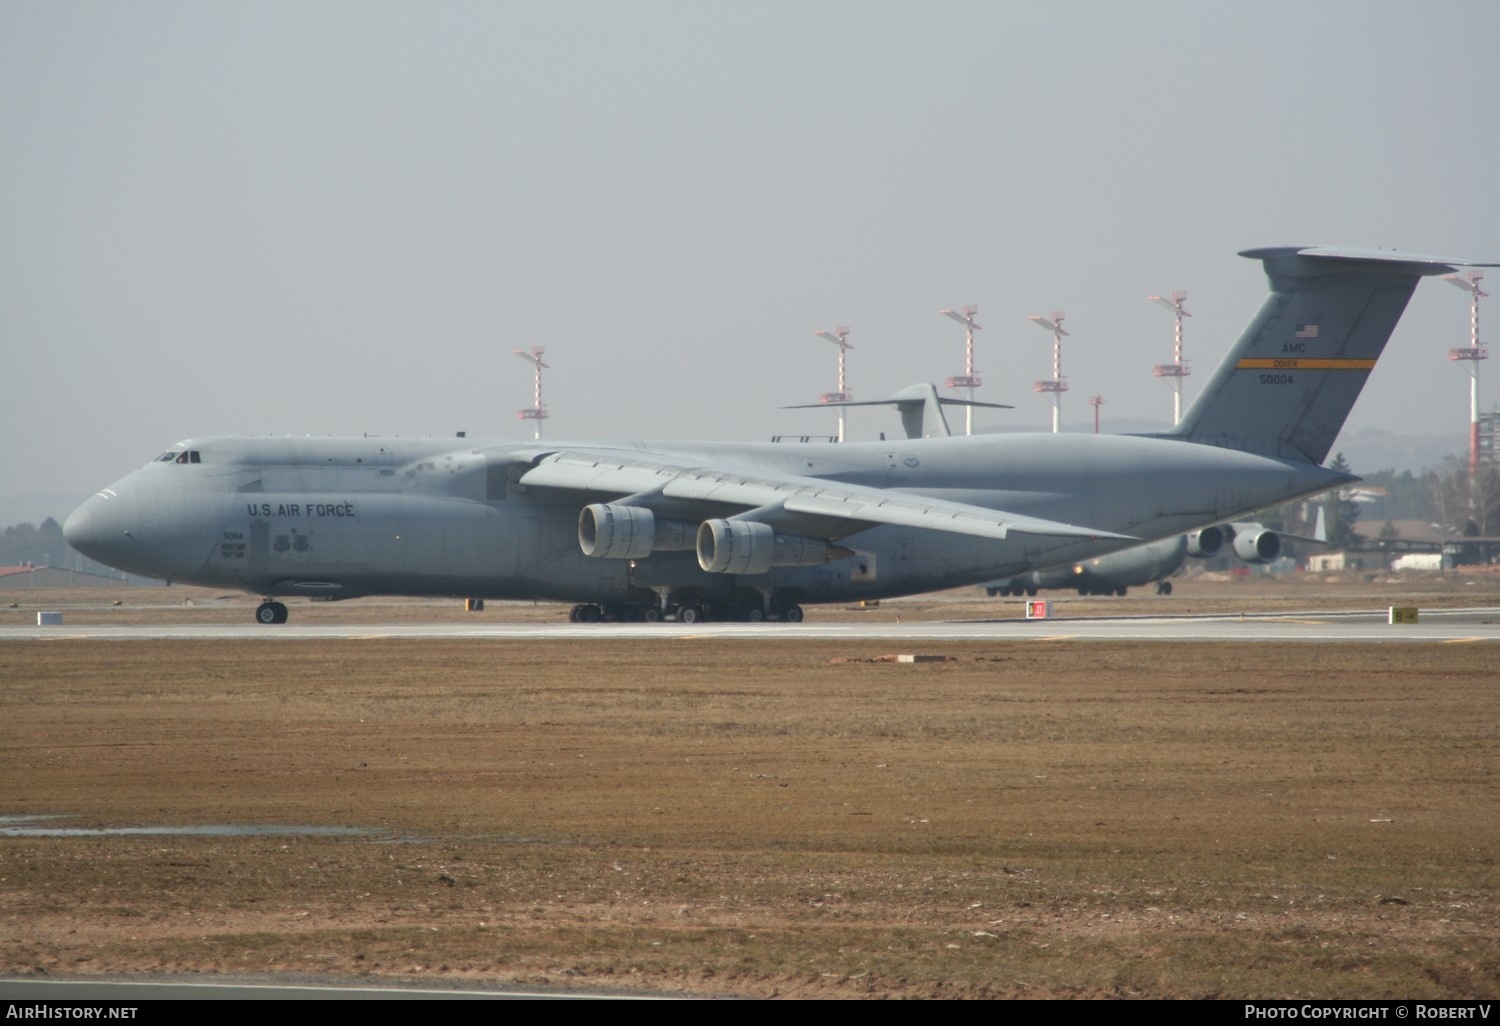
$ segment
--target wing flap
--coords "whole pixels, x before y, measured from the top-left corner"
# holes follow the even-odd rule
[[[845,518],[871,523],[914,527],[1002,540],[1011,532],[1092,539],[1128,539],[1132,537],[1101,530],[925,497],[911,493],[879,493],[879,499],[870,499],[858,494],[795,495],[786,501],[785,508],[793,512]]]
[[[532,468],[520,476],[519,482],[529,487],[544,487],[578,491],[625,495],[660,488],[680,472],[681,468],[670,469],[663,465],[655,465],[633,460],[619,460],[612,457],[584,458],[567,453],[546,456]]]

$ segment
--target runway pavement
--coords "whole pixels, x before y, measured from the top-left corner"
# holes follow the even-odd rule
[[[557,639],[835,640],[956,641],[1076,640],[1080,641],[1452,643],[1500,641],[1500,607],[1423,612],[1416,624],[1389,624],[1386,614],[1367,611],[1258,614],[1227,616],[1121,617],[898,622],[888,620],[818,624],[814,618],[802,623],[584,624],[273,625],[244,625],[34,626],[0,628],[0,641],[37,640],[277,640],[398,638],[522,640]]]

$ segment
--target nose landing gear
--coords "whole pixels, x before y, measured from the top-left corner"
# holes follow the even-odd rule
[[[255,612],[255,618],[257,622],[264,625],[281,624],[287,623],[288,611],[284,604],[267,598],[257,608]]]

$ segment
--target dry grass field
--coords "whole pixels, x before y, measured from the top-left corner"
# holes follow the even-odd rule
[[[283,974],[795,997],[1500,997],[1500,738],[1500,648],[1492,644],[1307,645],[1006,642],[926,646],[949,661],[908,666],[875,661],[890,643],[652,639],[645,626],[640,641],[0,641],[0,815],[86,828],[282,825],[360,828],[349,836],[240,832],[0,837],[0,933],[4,974]],[[248,618],[253,600],[161,589],[102,597],[56,595],[3,612],[0,622],[33,622],[35,608],[65,608],[69,623]],[[1349,581],[1254,593],[1206,583],[1179,588],[1176,611],[1272,603],[1372,608],[1399,601],[1381,582]],[[561,617],[557,607],[343,603],[293,607],[294,618]],[[864,611],[810,611],[809,616],[996,615],[997,602],[956,594]],[[1496,601],[1493,580],[1434,582],[1422,605]],[[1158,609],[1156,598],[1077,600],[1073,612]]]

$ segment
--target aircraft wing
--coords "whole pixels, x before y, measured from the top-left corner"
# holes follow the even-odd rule
[[[898,525],[1003,540],[1009,532],[1090,539],[1138,540],[1132,536],[930,497],[916,493],[796,476],[714,469],[661,459],[639,458],[618,453],[565,450],[544,456],[518,478],[526,486],[626,497],[625,501],[648,507],[668,499],[678,508],[700,505],[714,517],[725,507],[741,507],[735,518],[767,522],[781,529],[798,530],[798,521],[815,521],[833,529],[818,532],[840,538],[875,525]]]

